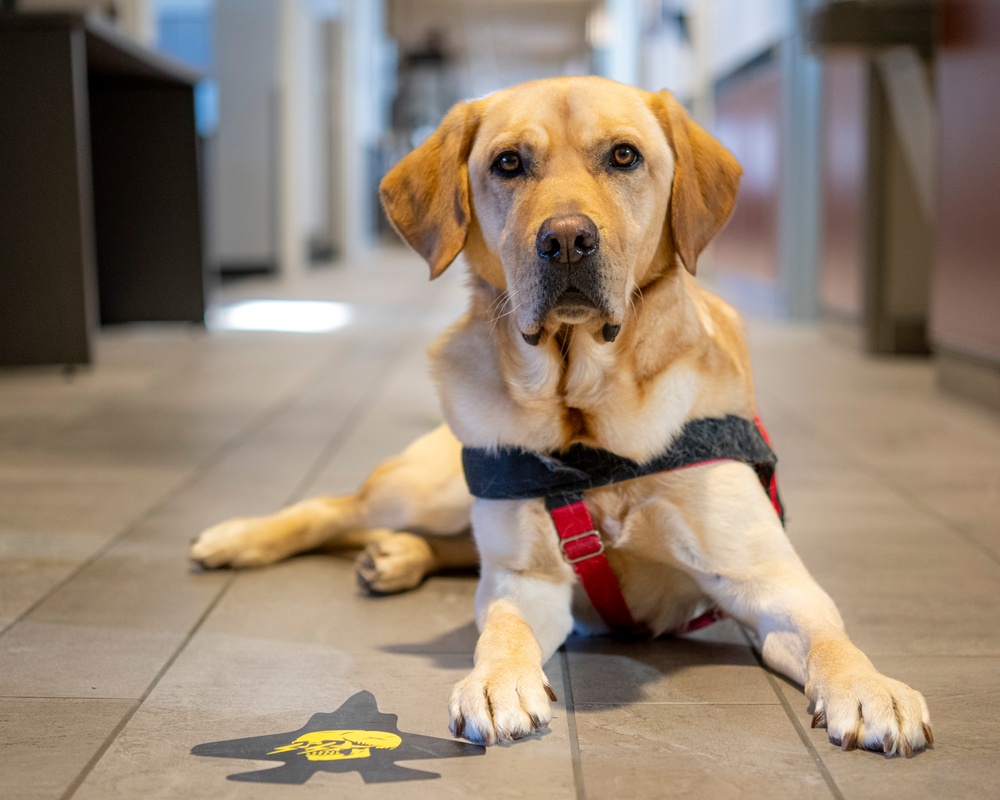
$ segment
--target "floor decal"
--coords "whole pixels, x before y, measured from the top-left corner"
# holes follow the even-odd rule
[[[332,713],[317,713],[298,731],[196,745],[191,752],[201,756],[278,761],[285,762],[281,767],[228,775],[229,780],[303,785],[316,771],[339,773],[358,771],[366,784],[440,778],[440,774],[398,766],[395,761],[460,757],[485,754],[485,747],[449,739],[444,739],[400,732],[396,715],[379,712],[375,698],[370,692],[362,691],[354,695]]]

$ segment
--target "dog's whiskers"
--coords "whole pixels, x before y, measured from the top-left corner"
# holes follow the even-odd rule
[[[628,298],[631,309],[634,314],[638,313],[635,302],[635,296],[638,295],[640,301],[644,302],[644,297],[641,289],[636,281],[632,278],[632,290],[628,294]]]
[[[491,335],[495,331],[496,327],[501,319],[516,312],[520,304],[513,304],[514,295],[514,291],[504,293],[490,306],[491,312],[498,301],[502,301],[496,313],[493,317],[493,323],[491,329]]]
[[[501,307],[509,301],[509,292],[500,292],[490,304],[486,312],[492,314],[496,307],[500,306]]]

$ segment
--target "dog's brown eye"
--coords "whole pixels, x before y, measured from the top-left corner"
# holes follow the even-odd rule
[[[512,176],[520,174],[524,171],[522,161],[518,153],[514,151],[505,151],[498,156],[493,165],[495,171],[505,176]]]
[[[612,166],[618,169],[629,169],[637,165],[640,159],[640,154],[633,146],[626,144],[619,144],[612,150],[611,159]]]

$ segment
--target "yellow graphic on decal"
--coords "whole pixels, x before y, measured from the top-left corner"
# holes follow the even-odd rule
[[[291,743],[277,748],[267,754],[271,755],[297,751],[311,761],[327,761],[366,758],[371,757],[371,750],[391,750],[396,748],[403,742],[397,734],[380,731],[345,730],[312,731],[304,734]]]

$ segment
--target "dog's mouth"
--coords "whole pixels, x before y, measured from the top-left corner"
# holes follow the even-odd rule
[[[539,345],[546,322],[559,324],[574,325],[599,320],[605,320],[602,330],[602,336],[605,342],[613,342],[619,333],[621,326],[607,321],[610,315],[599,286],[592,276],[580,276],[549,278],[548,284],[543,291],[541,302],[536,306],[537,323],[522,331],[522,336],[529,345]]]
[[[571,286],[566,289],[555,301],[550,311],[567,322],[576,321],[592,316],[594,312],[600,310],[599,305],[589,295],[579,288]]]

